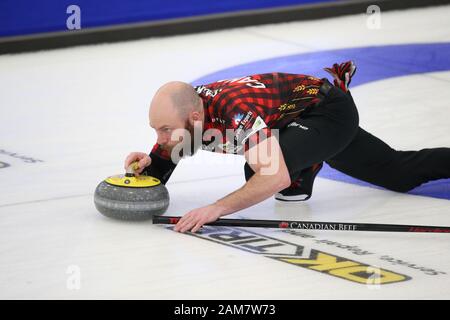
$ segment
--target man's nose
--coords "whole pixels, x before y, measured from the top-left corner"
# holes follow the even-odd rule
[[[167,144],[168,140],[168,137],[164,135],[158,135],[157,138],[157,143],[162,145],[163,144]]]

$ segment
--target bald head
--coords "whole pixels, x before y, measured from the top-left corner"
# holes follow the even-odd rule
[[[188,119],[190,113],[194,111],[201,112],[202,110],[202,103],[201,99],[193,87],[186,83],[178,81],[174,81],[165,84],[157,91],[152,101],[150,108],[150,116],[161,112],[170,112],[172,117],[174,111],[180,118],[180,120],[185,121]]]
[[[158,136],[158,143],[163,144],[168,142],[168,136],[173,130],[182,128],[187,130],[194,125],[194,122],[199,121],[203,122],[203,104],[202,100],[193,87],[189,84],[183,82],[176,81],[167,83],[158,89],[151,102],[149,112],[149,118],[150,126],[156,129]]]

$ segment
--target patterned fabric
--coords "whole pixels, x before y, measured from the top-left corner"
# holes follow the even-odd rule
[[[203,130],[203,142],[202,149],[209,151],[241,154],[252,145],[270,136],[270,129],[282,128],[309,108],[319,102],[319,89],[324,80],[308,75],[281,73],[266,73],[219,81],[195,87],[195,89],[204,102],[205,120]],[[170,159],[170,155],[155,143],[151,153],[165,159]],[[214,129],[221,133],[222,141],[214,141],[214,130],[209,129]]]
[[[345,92],[348,92],[348,88],[351,82],[351,78],[355,73],[357,68],[353,61],[349,61],[339,64],[335,63],[332,68],[324,68],[324,70],[332,75],[334,79],[334,85],[339,88]]]

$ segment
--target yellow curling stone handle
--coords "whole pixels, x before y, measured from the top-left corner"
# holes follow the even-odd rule
[[[134,172],[135,170],[139,169],[138,162],[133,162],[127,169],[127,174],[125,175],[122,174],[109,177],[104,181],[115,186],[130,187],[139,188],[152,187],[161,184],[160,180],[154,177],[150,176],[134,176]],[[133,175],[130,175],[131,172]]]

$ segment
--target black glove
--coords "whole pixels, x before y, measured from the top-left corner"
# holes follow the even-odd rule
[[[160,180],[162,184],[166,184],[174,170],[176,166],[171,160],[167,160],[151,152],[150,156],[152,160],[151,164],[144,169],[142,173],[143,175],[152,176]]]

